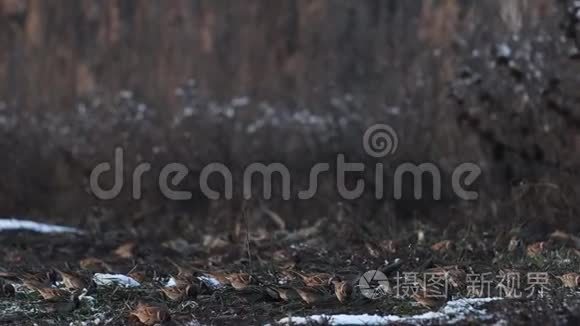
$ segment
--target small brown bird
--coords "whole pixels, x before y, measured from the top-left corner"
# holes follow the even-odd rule
[[[450,240],[444,240],[434,244],[431,246],[431,250],[442,253],[450,250],[451,248],[452,250],[453,242]]]
[[[53,285],[56,279],[54,272],[42,272],[34,273],[24,272],[12,273],[0,272],[0,278],[3,278],[14,281],[18,281],[31,290],[35,290],[38,288],[49,287]]]
[[[432,310],[435,310],[439,308],[445,303],[445,299],[443,298],[427,295],[426,291],[421,290],[411,296],[422,306]]]
[[[111,266],[102,260],[94,257],[88,257],[79,261],[79,265],[81,269],[92,272],[96,273],[105,272],[111,272],[112,270]]]
[[[179,287],[175,286],[169,287],[163,287],[159,290],[169,299],[173,301],[182,301],[187,298],[195,299],[199,291],[197,285],[192,284],[185,287]]]
[[[134,316],[142,323],[149,326],[169,321],[171,318],[168,309],[163,305],[158,304],[148,303],[139,302],[132,312],[131,310],[130,315]]]
[[[178,264],[172,260],[169,260],[176,268],[178,272],[177,274],[172,276],[175,282],[175,286],[179,288],[185,288],[190,285],[195,284],[198,280],[193,270]]]
[[[510,252],[512,253],[522,247],[522,241],[517,238],[516,236],[512,236],[509,242],[508,247],[508,252]]]
[[[173,260],[172,259],[168,259],[169,262],[176,268],[178,272],[177,275],[188,275],[186,276],[193,275],[194,273],[192,268],[190,268],[186,267],[177,263]]]
[[[564,287],[575,288],[578,286],[578,282],[580,275],[574,272],[570,272],[572,273],[567,273],[557,277],[562,283]]]
[[[528,257],[537,257],[541,255],[544,252],[545,248],[545,242],[541,241],[542,242],[538,242],[528,245],[526,249],[526,253]]]
[[[320,303],[331,301],[333,296],[320,287],[316,288],[306,287],[299,288],[294,288],[294,289],[303,301],[311,305],[318,303]]]
[[[266,292],[272,299],[285,301],[286,302],[298,300],[300,299],[300,297],[294,288],[284,287],[269,286],[265,288]]]
[[[40,303],[42,311],[50,313],[65,313],[70,312],[78,308],[80,304],[79,297],[79,291],[71,294],[66,293],[69,295],[57,296],[53,297],[44,301],[44,302]]]
[[[55,269],[60,275],[62,279],[64,284],[68,289],[77,290],[88,289],[86,290],[92,289],[97,286],[94,282],[89,276],[74,272],[70,271],[65,272],[59,269]]]
[[[330,281],[333,277],[334,276],[328,273],[315,273],[308,275],[300,273],[296,271],[291,271],[297,275],[302,278],[302,280],[306,287],[315,287],[326,286],[330,285]]]
[[[353,289],[352,285],[348,282],[340,279],[341,278],[335,277],[331,279],[331,283],[333,284],[336,297],[342,303],[344,303],[349,300],[352,295]]]
[[[136,243],[134,242],[128,242],[121,245],[114,250],[113,253],[119,257],[122,258],[126,259],[130,259],[134,257],[135,253],[134,252],[136,248]]]
[[[181,274],[182,275],[178,275],[172,276],[175,282],[175,286],[184,288],[199,281],[195,276],[191,275],[187,275]]]
[[[397,252],[397,244],[395,241],[391,240],[383,240],[378,244],[386,253],[393,254]]]
[[[435,275],[440,276],[445,278],[442,279],[446,280],[449,285],[454,288],[460,290],[465,288],[467,275],[465,271],[461,269],[456,265],[452,265],[450,266],[444,266],[427,269],[424,274],[427,278],[430,275]]]
[[[245,288],[254,283],[254,279],[250,274],[242,272],[238,273],[227,274],[226,278],[229,283],[234,289],[239,290],[245,289]]]
[[[48,288],[38,288],[36,289],[39,294],[44,298],[42,299],[49,300],[55,298],[60,298],[64,297],[68,298],[70,296],[70,292],[62,289],[50,287],[46,287]]]
[[[289,252],[286,250],[282,249],[274,252],[273,251],[272,257],[273,261],[278,265],[278,267],[284,270],[288,270],[293,268],[297,265],[297,260],[295,256],[294,256]]]

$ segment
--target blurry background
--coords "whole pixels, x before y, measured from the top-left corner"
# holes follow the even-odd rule
[[[88,176],[96,163],[112,160],[115,146],[125,147],[127,172],[142,160],[152,162],[155,169],[170,161],[186,162],[192,172],[182,187],[196,190],[197,173],[208,162],[219,161],[239,170],[252,161],[283,162],[292,167],[296,191],[308,183],[308,170],[315,162],[333,161],[337,152],[346,153],[349,159],[371,162],[362,149],[361,138],[365,128],[380,121],[395,127],[401,141],[397,155],[386,160],[387,167],[403,161],[434,162],[448,173],[460,162],[471,161],[480,164],[485,172],[478,186],[482,197],[476,202],[459,202],[448,193],[442,202],[372,200],[372,185],[366,197],[344,204],[333,190],[334,176],[323,179],[319,196],[308,202],[274,200],[261,204],[279,213],[290,226],[346,209],[353,215],[392,224],[405,219],[439,221],[501,220],[516,224],[531,220],[560,225],[576,215],[580,137],[580,104],[579,4],[566,0],[446,1],[191,1],[0,0],[0,214],[43,217],[80,224],[97,223],[101,228],[120,223],[131,225],[162,216],[186,216],[185,222],[199,221],[217,225],[237,214],[240,200],[211,202],[200,195],[188,202],[168,202],[158,193],[155,177],[146,178],[144,200],[132,201],[128,185],[120,197],[110,202],[97,201],[88,191]]]

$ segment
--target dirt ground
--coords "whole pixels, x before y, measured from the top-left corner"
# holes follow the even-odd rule
[[[580,298],[573,288],[566,288],[558,277],[565,273],[577,271],[580,259],[576,238],[563,232],[554,232],[540,242],[530,243],[520,230],[482,230],[475,227],[456,226],[440,229],[419,224],[397,233],[397,237],[379,237],[390,232],[326,219],[304,228],[292,231],[252,227],[248,234],[242,226],[238,232],[211,234],[194,229],[178,232],[178,238],[149,235],[143,227],[102,233],[87,229],[85,234],[39,234],[26,231],[5,231],[0,233],[1,263],[4,275],[11,271],[21,276],[25,272],[48,272],[54,269],[77,271],[89,276],[99,273],[128,274],[142,272],[141,286],[128,288],[118,285],[99,285],[80,299],[80,305],[69,311],[47,313],[41,296],[20,284],[21,280],[5,277],[4,284],[14,284],[17,294],[4,293],[0,300],[0,323],[11,325],[99,325],[141,325],[131,313],[139,301],[160,304],[168,309],[171,319],[167,325],[253,325],[274,323],[287,316],[309,316],[317,314],[368,314],[409,316],[442,309],[443,301],[465,297],[506,297],[507,292],[500,292],[499,286],[502,273],[521,274],[520,284],[513,286],[523,296],[489,302],[482,306],[484,313],[467,313],[455,321],[459,324],[545,324],[575,325],[580,317]],[[197,295],[176,302],[159,293],[170,277],[178,275],[177,265],[190,270],[194,276],[213,275],[218,279],[223,274],[245,272],[252,276],[252,281],[245,289],[237,290],[227,283],[214,288],[198,280],[191,283],[199,286]],[[321,286],[330,294],[319,302],[307,303],[298,297],[284,301],[271,291],[280,288],[305,288],[303,276],[312,275],[323,272],[340,277],[354,287],[352,295],[340,303],[334,295],[334,287],[326,283]],[[448,271],[464,271],[447,282],[446,298],[432,306],[418,304],[418,299],[408,296],[411,286],[420,286],[420,282],[408,281],[410,275],[431,275],[436,267],[443,267]],[[370,270],[380,270],[389,278],[390,288],[376,299],[365,298],[360,290],[360,276]],[[435,318],[419,320],[403,320],[394,324],[445,324],[449,319]],[[474,275],[491,276],[489,291],[475,292],[482,280]],[[545,279],[542,284],[530,282],[530,273],[542,273]],[[55,285],[62,288],[61,278],[57,276]],[[534,294],[529,286],[536,287]]]

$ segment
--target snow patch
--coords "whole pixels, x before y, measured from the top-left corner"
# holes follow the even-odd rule
[[[198,277],[203,283],[207,285],[211,288],[213,289],[217,289],[223,287],[223,284],[221,283],[216,279],[210,276],[209,276],[205,275],[207,276],[202,276]]]
[[[98,285],[105,286],[114,285],[118,285],[126,287],[139,287],[140,283],[128,276],[120,274],[115,274],[95,273],[93,277],[94,282]]]
[[[497,56],[500,58],[509,59],[512,55],[512,50],[509,46],[509,45],[505,43],[500,43],[502,44],[498,44],[496,48],[497,52]]]
[[[388,325],[394,323],[402,323],[417,324],[427,321],[436,321],[441,323],[452,324],[463,320],[469,316],[476,317],[482,320],[490,317],[484,309],[478,309],[478,306],[493,301],[503,299],[498,297],[492,298],[468,298],[449,301],[446,305],[436,312],[428,312],[421,314],[410,316],[404,316],[390,315],[384,316],[363,314],[361,315],[348,315],[344,314],[332,315],[315,315],[308,317],[287,317],[278,321],[279,324],[303,325],[312,322],[316,322],[321,323],[328,320],[330,325]]]
[[[176,286],[176,283],[174,278],[172,277],[171,276],[167,282],[166,281],[165,287],[171,287]]]
[[[41,223],[29,220],[24,220],[11,218],[9,219],[0,219],[0,231],[11,230],[28,230],[41,233],[75,233],[80,234],[84,232],[80,230],[72,227],[71,227],[48,224]]]
[[[216,279],[210,276],[206,275],[197,277],[198,279],[208,286],[213,289],[218,289],[224,286],[223,285],[222,283],[221,283]],[[175,278],[171,277],[170,277],[168,281],[166,282],[165,287],[169,287],[176,286]]]

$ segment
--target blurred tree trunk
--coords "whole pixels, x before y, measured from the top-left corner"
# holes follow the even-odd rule
[[[397,98],[403,87],[414,87],[407,75],[430,68],[433,63],[425,59],[432,49],[439,49],[452,61],[449,50],[460,37],[467,38],[476,35],[478,28],[486,28],[494,33],[519,32],[525,22],[538,21],[547,0],[475,1],[398,1],[394,0],[344,1],[301,0],[267,1],[184,0],[160,1],[112,0],[108,1],[82,0],[0,0],[0,99],[28,109],[71,109],[76,99],[95,94],[106,94],[129,88],[154,104],[165,107],[174,107],[174,89],[190,78],[197,78],[206,94],[220,98],[242,95],[265,99],[294,99],[314,103],[330,90],[364,94],[380,102],[386,97]],[[449,61],[435,67],[437,78],[448,78],[452,72]],[[446,80],[438,80],[434,86],[442,84]]]

